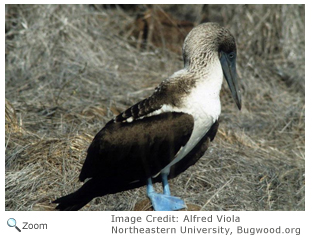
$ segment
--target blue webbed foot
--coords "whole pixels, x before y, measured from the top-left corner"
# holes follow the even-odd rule
[[[185,208],[186,208],[185,204],[183,200],[177,197],[171,196],[169,186],[167,179],[167,175],[162,174],[163,194],[156,193],[154,190],[151,179],[148,179],[147,191],[147,195],[150,199],[152,203],[153,207],[155,211],[172,211],[179,210]]]
[[[183,200],[177,197],[172,196],[163,194],[155,193],[157,192],[153,192],[149,194],[148,195],[152,203],[153,207],[155,211],[172,211],[179,210],[185,208],[186,208],[185,204]]]

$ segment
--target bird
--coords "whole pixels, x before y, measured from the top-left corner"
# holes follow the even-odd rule
[[[56,210],[79,210],[94,198],[140,187],[147,185],[147,195],[150,200],[155,211],[174,211],[187,207],[181,198],[171,195],[168,180],[176,177],[198,161],[204,154],[217,133],[221,111],[220,92],[224,77],[227,82],[233,98],[239,110],[241,110],[241,98],[236,69],[237,48],[235,39],[229,30],[215,22],[207,22],[194,27],[185,38],[182,49],[184,66],[159,84],[151,95],[125,110],[109,121],[96,135],[87,150],[87,155],[79,176],[79,180],[85,183],[76,191],[52,202],[57,204]],[[157,193],[154,188],[154,183],[162,183],[163,193]]]

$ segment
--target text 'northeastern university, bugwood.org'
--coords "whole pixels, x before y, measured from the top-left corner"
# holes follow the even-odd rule
[[[300,235],[300,228],[285,228],[279,225],[274,227],[247,227],[241,226],[241,220],[240,216],[230,215],[232,216],[220,215],[199,216],[195,215],[185,215],[183,218],[175,215],[155,216],[151,215],[141,216],[119,216],[111,215],[111,221],[112,225],[111,230],[111,234],[188,234],[231,235],[236,234],[245,235],[268,234],[287,234]],[[141,225],[145,223],[145,227]],[[176,226],[181,221],[180,225]]]

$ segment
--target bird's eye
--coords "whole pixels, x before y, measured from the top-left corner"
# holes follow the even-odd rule
[[[235,53],[234,52],[230,52],[228,55],[229,59],[233,59],[235,55]]]

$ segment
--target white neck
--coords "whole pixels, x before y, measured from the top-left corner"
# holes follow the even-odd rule
[[[188,142],[179,152],[176,157],[168,166],[164,168],[162,172],[168,174],[171,166],[180,160],[194,148],[195,146],[203,137],[209,130],[214,123],[219,117],[221,110],[220,98],[219,96],[223,79],[223,74],[220,61],[218,60],[210,64],[210,69],[207,70],[206,75],[201,75],[197,81],[195,86],[185,100],[184,104],[180,109],[176,108],[172,109],[174,111],[184,112],[192,115],[194,119],[194,126],[193,131],[190,138]],[[184,74],[183,70],[180,74]]]

